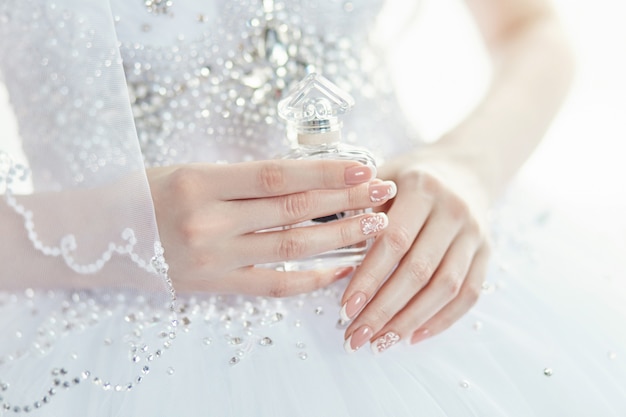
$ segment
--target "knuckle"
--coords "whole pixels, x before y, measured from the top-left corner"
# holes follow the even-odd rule
[[[407,269],[407,273],[403,275],[409,282],[412,288],[420,289],[426,286],[430,280],[434,271],[432,263],[424,259],[420,259],[418,260],[414,260],[410,262]]]
[[[340,235],[340,247],[343,247],[353,243],[354,237],[353,227],[351,223],[349,222],[344,222],[344,224],[341,224],[339,229]]]
[[[375,323],[379,323],[383,325],[387,323],[394,317],[394,313],[389,307],[385,306],[378,306],[372,311],[368,314],[372,320],[368,320],[368,322]]]
[[[298,233],[292,230],[288,235],[281,239],[278,244],[277,251],[278,258],[282,260],[295,259],[302,257],[305,253],[306,247],[305,239]]]
[[[168,185],[169,191],[172,195],[180,197],[189,195],[198,189],[199,182],[198,173],[192,168],[183,166],[185,167],[179,167],[170,174]]]
[[[457,272],[450,271],[441,276],[440,283],[448,297],[453,298],[460,294],[459,293],[461,289],[463,281],[463,277]]]
[[[463,292],[462,296],[466,302],[466,305],[468,309],[472,307],[478,300],[481,294],[482,290],[482,286],[475,284],[470,284],[465,287],[462,292]]]
[[[268,296],[275,298],[281,298],[285,297],[289,295],[288,287],[288,283],[286,279],[277,279],[269,289]]]
[[[447,209],[451,217],[456,220],[465,220],[471,217],[470,214],[471,212],[469,206],[465,201],[460,198],[456,197],[451,197],[453,198],[448,199]]]
[[[384,235],[388,245],[395,253],[399,254],[403,254],[407,252],[410,248],[413,241],[407,229],[401,226],[397,226],[393,228],[388,230]]]
[[[380,286],[381,282],[381,277],[373,269],[369,268],[361,268],[357,271],[359,272],[359,285],[364,289],[366,293],[370,293]]]
[[[278,163],[268,162],[261,167],[258,173],[258,183],[262,190],[271,195],[277,194],[284,190],[286,186],[286,176],[284,170]]]
[[[353,187],[346,190],[346,203],[347,207],[352,208],[356,208],[362,206],[363,199],[362,194],[363,187]]]
[[[429,172],[417,169],[411,169],[403,173],[403,181],[407,183],[411,188],[419,192],[423,195],[427,195],[434,196],[440,192],[442,185],[439,179],[430,173]]]
[[[467,220],[465,228],[469,233],[473,235],[482,237],[484,234],[483,228],[479,221],[474,217],[470,216],[471,217]]]
[[[310,211],[312,196],[307,193],[297,193],[285,196],[282,200],[282,211],[287,219],[294,222],[300,220],[305,219]]]
[[[186,246],[195,246],[200,240],[202,234],[194,215],[189,215],[184,218],[179,224],[178,230],[180,238]]]

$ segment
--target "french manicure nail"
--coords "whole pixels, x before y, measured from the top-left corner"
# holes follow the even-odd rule
[[[387,216],[383,213],[378,213],[364,217],[360,220],[360,224],[363,234],[367,235],[378,232],[384,229],[388,224],[388,220]]]
[[[392,198],[397,194],[397,188],[394,182],[386,181],[386,182],[375,184],[370,185],[369,190],[370,201],[375,203],[386,200]]]
[[[359,311],[363,308],[367,300],[366,294],[362,292],[357,292],[351,296],[341,308],[340,315],[341,319],[345,321],[349,321],[354,318]]]
[[[348,185],[354,185],[363,183],[368,181],[374,178],[376,173],[374,169],[370,166],[364,165],[359,166],[354,166],[346,169],[344,174],[345,184]]]
[[[375,340],[371,345],[372,351],[376,354],[381,353],[385,351],[390,347],[394,345],[400,341],[400,337],[396,332],[390,331],[384,335]]]
[[[337,269],[334,274],[334,278],[337,280],[342,279],[346,277],[352,273],[355,269],[355,267],[351,266],[347,266],[349,267],[345,267],[339,268]]]
[[[428,338],[432,335],[431,334],[430,330],[426,329],[422,329],[417,331],[413,333],[410,343],[415,344]]]
[[[371,337],[373,333],[372,329],[368,326],[361,326],[351,334],[349,338],[344,342],[344,348],[348,353],[352,353],[356,351],[364,345]]]

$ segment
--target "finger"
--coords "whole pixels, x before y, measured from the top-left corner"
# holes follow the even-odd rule
[[[391,337],[396,337],[395,342],[410,337],[415,329],[420,327],[439,312],[449,303],[457,297],[465,281],[477,249],[476,236],[469,233],[463,233],[454,241],[429,284],[410,301],[406,306],[378,331],[373,329],[374,337],[371,345],[373,352],[380,353],[387,349],[391,345],[386,341]]]
[[[385,279],[410,248],[413,242],[425,223],[432,209],[433,203],[432,199],[422,197],[418,194],[403,194],[397,196],[388,213],[390,220],[390,227],[376,239],[345,291],[342,300],[342,319],[347,320],[353,319],[382,284]]]
[[[399,313],[413,297],[426,287],[442,262],[458,232],[459,226],[450,221],[440,210],[429,219],[417,238],[414,245],[390,277],[376,293],[371,300],[350,326],[346,329],[345,338],[349,338],[355,330],[366,325],[372,332],[376,333]],[[352,312],[349,300],[346,306],[346,317],[348,311]]]
[[[343,278],[347,277],[354,271],[354,267],[349,266],[330,270],[317,270],[290,272],[286,272],[254,267],[247,267],[236,270],[218,282],[211,282],[207,289],[202,288],[202,283],[197,283],[198,287],[192,289],[196,291],[206,291],[228,293],[233,288],[237,289],[236,294],[246,294],[258,296],[285,297],[314,291],[325,287]]]
[[[338,248],[351,246],[375,236],[388,225],[388,219],[385,213],[370,213],[346,219],[313,226],[291,228],[286,230],[252,234],[248,234],[233,242],[240,257],[232,260],[241,266],[253,264],[260,264],[288,260],[304,258]]]
[[[413,332],[410,341],[411,344],[415,344],[421,341],[438,334],[447,329],[456,322],[471,309],[478,299],[480,295],[488,266],[489,254],[488,246],[484,245],[476,254],[474,258],[466,279],[461,288],[458,296],[430,319]]]
[[[232,217],[242,219],[238,224],[236,233],[241,234],[294,224],[336,214],[341,218],[342,212],[349,216],[351,211],[363,209],[381,205],[395,196],[397,188],[394,182],[375,180],[368,183],[342,190],[320,190],[297,193],[272,198],[225,202],[229,205],[229,212]]]
[[[231,184],[231,187],[216,187],[215,192],[218,197],[225,200],[259,198],[284,195],[318,189],[340,189],[363,183],[375,178],[375,169],[370,166],[364,165],[354,161],[328,160],[274,160],[270,161],[258,161],[226,165],[213,165],[206,168],[207,180],[214,184]]]

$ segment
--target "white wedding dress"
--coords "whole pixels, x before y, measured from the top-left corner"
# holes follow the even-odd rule
[[[626,295],[618,291],[626,270],[615,248],[597,244],[554,211],[516,189],[493,212],[494,255],[480,302],[446,333],[414,346],[400,344],[378,356],[365,349],[350,355],[343,350],[343,324],[338,315],[343,282],[311,294],[282,299],[210,294],[175,295],[160,244],[144,167],[196,161],[224,163],[272,157],[288,150],[283,126],[276,116],[276,103],[286,89],[309,72],[321,72],[355,97],[357,105],[345,123],[345,140],[371,148],[381,160],[418,145],[397,105],[377,48],[368,41],[383,1],[295,0],[4,0],[0,5],[0,74],[9,92],[28,166],[19,165],[8,153],[0,153],[0,184],[9,217],[2,229],[0,284],[0,415],[89,416],[626,416]],[[29,196],[12,193],[18,181],[32,181],[33,191]]]

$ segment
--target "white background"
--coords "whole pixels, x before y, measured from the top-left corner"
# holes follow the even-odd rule
[[[622,0],[603,0],[587,1],[553,0],[577,57],[576,79],[569,97],[538,150],[521,171],[517,180],[527,188],[532,188],[577,223],[614,241],[626,249],[626,3]],[[460,0],[430,0],[424,2],[414,29],[409,31],[407,42],[400,46],[395,58],[399,83],[418,83],[419,97],[404,98],[407,104],[415,107],[422,118],[418,124],[427,139],[435,139],[466,114],[480,97],[488,81],[488,61],[472,21]],[[416,50],[415,58],[407,59],[407,50]]]
[[[572,92],[541,146],[519,175],[518,181],[534,189],[552,203],[560,207],[579,224],[604,234],[610,239],[626,246],[626,2],[622,0],[602,0],[586,1],[554,0],[578,57],[577,77]],[[395,55],[398,82],[417,83],[419,97],[403,97],[421,116],[420,127],[427,139],[435,139],[466,113],[480,96],[488,80],[487,60],[475,30],[460,0],[424,0],[414,28],[408,31],[407,41],[399,46]],[[7,104],[6,92],[0,85],[0,147],[15,152],[16,127]],[[414,51],[409,57],[406,51]]]

